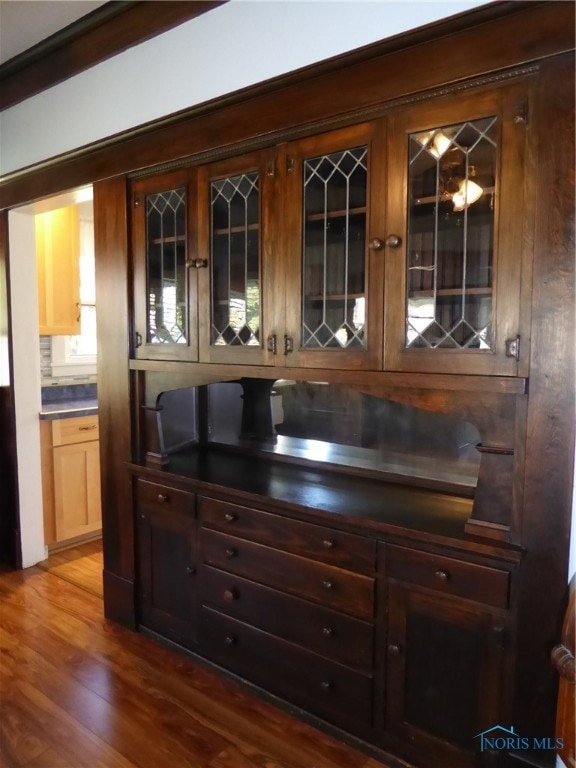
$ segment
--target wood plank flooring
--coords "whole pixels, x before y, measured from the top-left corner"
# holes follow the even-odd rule
[[[44,561],[38,564],[39,567],[60,577],[65,580],[102,598],[103,594],[102,572],[103,568],[102,539],[98,539],[54,552]]]
[[[380,763],[348,747],[243,691],[238,685],[223,679],[144,636],[114,625],[103,618],[101,597],[94,593],[95,575],[88,577],[84,588],[64,580],[68,559],[74,581],[84,571],[97,570],[98,554],[60,553],[54,562],[22,571],[0,573],[0,767],[5,768],[386,768]]]

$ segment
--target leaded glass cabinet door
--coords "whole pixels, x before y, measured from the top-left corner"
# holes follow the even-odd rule
[[[195,193],[193,182],[195,172],[187,170],[136,181],[133,186],[133,260],[135,284],[135,332],[134,355],[138,358],[174,360],[197,360],[196,272],[193,268],[197,262],[192,253],[189,213],[190,199]]]
[[[383,206],[375,204],[378,199],[383,200],[385,192],[383,177],[384,164],[381,151],[383,132],[381,125],[370,123],[287,145],[282,163],[285,167],[287,199],[283,223],[286,227],[288,248],[286,307],[287,321],[286,334],[282,342],[286,364],[333,368],[377,369],[381,366],[382,298],[382,256],[380,252]],[[376,248],[369,247],[374,240]]]
[[[436,372],[515,375],[519,372],[517,336],[525,347],[521,329],[520,300],[526,221],[524,157],[526,130],[524,117],[525,95],[517,86],[497,92],[460,98],[444,105],[426,105],[393,117],[389,128],[391,171],[400,183],[391,185],[398,193],[389,195],[386,286],[387,328],[385,365],[391,369]]]
[[[273,303],[271,294],[275,285],[268,241],[269,221],[273,205],[274,163],[272,154],[256,153],[202,167],[199,173],[199,208],[198,212],[200,255],[207,267],[199,272],[199,294],[210,299],[202,302],[200,321],[200,357],[202,361],[251,364],[273,362],[266,333]]]

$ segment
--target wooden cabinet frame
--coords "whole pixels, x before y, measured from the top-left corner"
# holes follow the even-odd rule
[[[106,615],[130,627],[134,622],[134,531],[130,484],[125,467],[134,447],[129,401],[139,385],[139,372],[148,369],[182,387],[220,375],[235,379],[239,374],[270,377],[262,365],[213,370],[209,365],[139,360],[129,364],[127,339],[131,339],[129,264],[127,175],[155,166],[175,167],[185,159],[198,164],[259,148],[367,120],[431,97],[441,98],[529,77],[533,79],[526,181],[534,201],[534,228],[523,234],[535,259],[520,278],[531,300],[521,308],[520,326],[529,333],[530,355],[521,359],[517,377],[401,373],[360,374],[367,385],[395,388],[409,398],[416,391],[441,389],[448,400],[453,392],[511,391],[521,396],[523,415],[516,421],[513,490],[517,503],[519,544],[526,553],[516,596],[514,638],[515,665],[511,673],[510,706],[517,732],[553,734],[557,680],[547,658],[556,638],[566,589],[574,462],[574,212],[573,185],[565,169],[574,167],[574,5],[566,2],[505,2],[488,5],[453,18],[197,107],[7,177],[0,186],[0,208],[10,208],[84,184],[94,183],[100,369],[99,383],[104,531]],[[309,377],[359,381],[358,372],[308,368]],[[277,373],[292,376],[287,366],[278,366]]]

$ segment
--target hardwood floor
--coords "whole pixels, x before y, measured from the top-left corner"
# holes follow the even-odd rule
[[[44,567],[0,573],[0,767],[14,768],[386,768],[382,765],[244,692],[238,687],[140,634],[130,632],[103,619],[101,598],[93,593],[94,578],[86,580],[87,588],[65,581],[66,565],[60,552],[56,562]],[[88,566],[88,560],[68,555],[74,580]],[[83,556],[95,562],[94,553]]]
[[[79,545],[51,553],[48,559],[38,564],[40,568],[61,577],[62,579],[86,590],[99,597],[103,597],[102,571],[103,567],[102,540],[97,539]]]

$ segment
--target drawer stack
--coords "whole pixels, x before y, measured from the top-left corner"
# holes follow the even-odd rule
[[[288,701],[338,725],[368,727],[372,722],[376,543],[359,536],[204,497],[198,497],[198,514],[201,527],[200,618],[200,649],[206,657]]]

